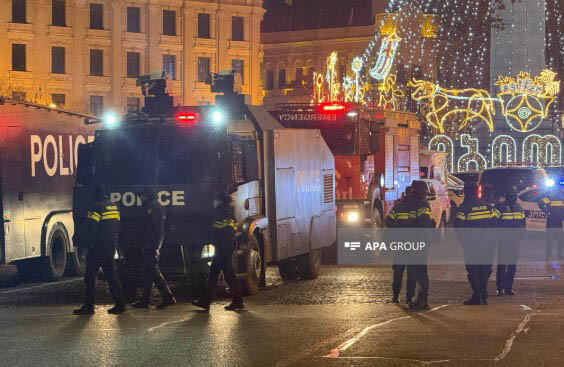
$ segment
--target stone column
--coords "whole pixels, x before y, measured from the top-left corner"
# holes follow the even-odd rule
[[[112,57],[111,74],[110,74],[112,82],[111,101],[111,106],[115,109],[121,111],[120,107],[124,106],[123,88],[124,78],[124,66],[123,33],[125,28],[126,16],[124,12],[125,6],[125,2],[121,1],[112,1],[111,31],[112,43]],[[103,103],[108,105],[110,101],[106,102]]]
[[[160,39],[162,32],[162,11],[158,0],[150,0],[147,9],[146,19],[147,29],[147,34],[146,65],[145,74],[162,72],[162,64],[161,55],[159,47]]]
[[[87,35],[87,28],[89,24],[89,20],[88,1],[84,0],[75,0],[73,32],[74,34],[73,43],[72,72],[73,76],[72,83],[73,87],[72,94],[72,100],[67,102],[67,106],[72,106],[81,110],[86,105],[85,94],[86,76],[89,71],[88,56],[88,48],[85,44],[85,40]]]

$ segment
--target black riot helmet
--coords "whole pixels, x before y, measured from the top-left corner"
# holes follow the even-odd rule
[[[105,187],[101,184],[96,184],[93,189],[93,195],[94,201],[101,201],[107,199]]]
[[[414,194],[416,197],[423,198],[427,198],[428,188],[427,184],[423,181],[414,181],[412,184],[414,190]]]

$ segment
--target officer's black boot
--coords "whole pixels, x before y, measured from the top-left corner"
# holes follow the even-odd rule
[[[428,297],[426,294],[422,294],[420,293],[414,303],[410,304],[410,309],[417,310],[424,310],[429,309],[428,301]]]
[[[114,314],[117,315],[122,313],[126,311],[126,307],[125,304],[116,304],[115,306],[111,308],[106,311],[110,314]]]
[[[242,299],[239,299],[235,300],[235,299],[227,306],[225,306],[225,310],[231,311],[243,309],[244,307],[244,305]]]
[[[392,298],[392,301],[391,302],[395,304],[398,304],[399,302],[399,296],[398,294],[394,294]]]
[[[477,305],[481,304],[479,295],[475,293],[473,293],[472,297],[469,299],[463,302],[464,305]]]
[[[95,313],[94,306],[92,305],[86,305],[86,304],[81,307],[81,308],[73,310],[73,314],[76,315],[91,315]]]
[[[210,301],[209,303],[206,299],[202,298],[202,299],[192,301],[192,303],[193,305],[201,308],[207,311],[210,309]]]
[[[171,293],[170,295],[163,297],[163,298],[162,302],[158,305],[157,304],[157,309],[163,309],[169,306],[176,304],[177,302],[175,298]]]

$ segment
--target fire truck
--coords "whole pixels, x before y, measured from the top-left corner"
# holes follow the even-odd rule
[[[142,273],[140,226],[141,206],[140,193],[147,186],[152,186],[166,212],[166,230],[160,265],[165,278],[182,280],[192,288],[201,288],[205,283],[208,267],[215,252],[211,237],[214,192],[231,192],[240,233],[233,261],[237,276],[241,281],[245,295],[255,293],[264,282],[266,264],[278,264],[282,279],[315,278],[319,272],[322,248],[332,244],[336,237],[336,213],[334,195],[334,157],[317,130],[284,128],[263,108],[246,104],[243,96],[233,92],[233,74],[213,76],[212,91],[225,93],[216,97],[216,105],[203,107],[173,107],[172,98],[165,91],[166,80],[142,78],[138,81],[145,96],[145,106],[140,114],[128,115],[121,123],[97,129],[94,142],[84,146],[79,152],[77,182],[74,192],[74,212],[79,241],[84,234],[85,215],[92,200],[92,186],[97,183],[105,185],[110,194],[110,200],[119,204],[121,211],[121,235],[116,256],[121,280],[129,294],[141,285]]]
[[[335,157],[336,193],[339,226],[369,226],[381,228],[383,224],[383,218],[412,181],[419,178],[419,140],[420,126],[417,118],[413,113],[383,110],[367,107],[361,107],[351,103],[330,102],[316,105],[308,104],[280,104],[271,114],[284,126],[290,128],[301,128],[318,129]]]
[[[83,124],[83,119],[88,116],[30,103],[0,98],[0,209],[3,221],[0,238],[0,264],[16,264],[21,277],[40,275],[49,280],[59,279],[66,273],[84,274],[85,268],[85,253],[74,246],[72,239],[74,232],[72,216],[72,194],[78,151],[82,145],[94,139],[93,129]]]

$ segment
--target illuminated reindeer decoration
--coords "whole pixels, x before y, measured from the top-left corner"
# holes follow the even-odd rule
[[[466,89],[446,89],[433,82],[413,79],[407,86],[416,88],[412,94],[412,98],[417,101],[422,101],[427,103],[430,111],[426,113],[426,119],[429,125],[436,129],[441,133],[445,133],[445,122],[449,119],[458,117],[463,120],[457,130],[464,130],[471,121],[475,119],[485,122],[491,132],[494,130],[493,117],[495,114],[495,109],[493,103],[496,99],[492,98],[486,90],[470,88]]]

